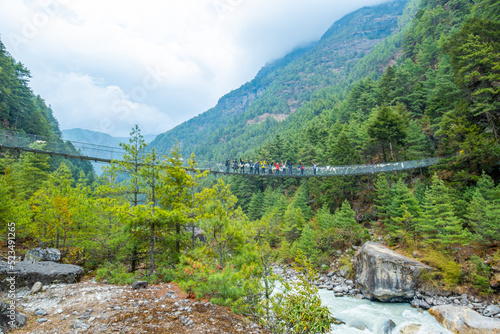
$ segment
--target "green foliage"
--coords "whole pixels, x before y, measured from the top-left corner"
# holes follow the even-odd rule
[[[451,290],[455,289],[459,283],[461,274],[460,267],[453,259],[439,251],[433,249],[429,249],[426,254],[423,258],[423,262],[427,263],[432,267],[438,270],[430,273],[428,278],[426,279],[435,280],[440,278],[438,277],[442,277],[446,289]]]
[[[463,229],[461,220],[455,215],[455,211],[453,207],[454,199],[448,187],[435,174],[432,178],[432,184],[425,194],[422,215],[418,222],[417,231],[423,235],[424,242],[430,244],[434,247],[441,247],[448,248],[452,245],[456,244],[463,245],[467,244],[470,240],[470,233]]]
[[[482,261],[483,260],[474,254],[471,259],[471,263],[472,263],[474,267],[474,271],[472,275],[472,282],[475,287],[483,294],[488,294],[494,291],[490,288],[489,280],[490,274],[490,267]]]
[[[274,329],[273,333],[328,333],[332,324],[339,323],[332,315],[326,306],[321,305],[321,300],[318,294],[318,289],[309,282],[314,281],[317,274],[312,267],[311,263],[304,257],[300,255],[295,261],[297,264],[296,270],[300,273],[299,280],[295,282],[291,282],[284,280],[280,280],[283,287],[283,292],[278,293],[272,297],[272,308],[275,319]]]
[[[131,284],[139,278],[134,273],[130,273],[123,264],[119,263],[107,263],[99,268],[96,273],[96,277],[101,281],[106,280],[111,284],[124,285]]]
[[[407,130],[403,119],[399,113],[398,113],[392,108],[383,105],[382,107],[375,109],[368,126],[368,135],[374,140],[380,143],[382,149],[384,161],[387,161],[386,152],[387,146],[389,146],[392,161],[396,161],[394,150],[396,144],[402,144],[407,135]]]
[[[317,246],[315,238],[316,238],[314,230],[307,226],[302,230],[300,239],[298,241],[298,247],[309,260],[313,263],[316,261],[319,251],[317,248]]]

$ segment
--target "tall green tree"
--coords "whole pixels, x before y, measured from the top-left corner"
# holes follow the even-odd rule
[[[479,122],[492,133],[495,139],[499,141],[500,109],[500,88],[497,84],[500,80],[500,22],[483,19],[471,18],[448,41],[445,47],[450,56],[452,65],[455,71],[457,82],[462,88],[471,104],[471,116],[477,117]]]
[[[418,230],[422,235],[425,242],[437,248],[449,249],[453,245],[465,245],[470,242],[470,234],[462,227],[462,222],[455,214],[453,204],[455,200],[451,193],[449,188],[435,175],[434,175],[430,186],[425,195],[423,206],[422,215],[418,222]]]
[[[373,140],[380,143],[382,149],[384,161],[387,161],[386,151],[386,147],[389,146],[390,153],[392,161],[396,161],[395,152],[395,145],[402,144],[407,135],[407,130],[405,126],[405,122],[399,113],[396,112],[392,107],[382,106],[381,108],[375,109],[369,122],[370,122],[368,128],[367,127],[368,134]]]

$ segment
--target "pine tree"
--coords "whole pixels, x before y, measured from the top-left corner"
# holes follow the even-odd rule
[[[334,165],[350,165],[355,164],[359,162],[359,157],[357,153],[348,136],[348,129],[344,128],[340,133],[333,144],[328,150],[328,163]]]
[[[218,260],[218,265],[220,269],[224,268],[231,255],[238,251],[244,246],[246,239],[245,235],[249,231],[244,227],[246,224],[246,218],[240,207],[237,207],[237,199],[230,191],[229,186],[224,183],[222,179],[219,179],[216,185],[210,188],[206,188],[201,192],[196,194],[197,202],[201,203],[202,207],[201,221],[200,226],[205,232],[206,242],[211,251],[215,253]]]
[[[173,260],[178,261],[182,248],[186,245],[187,239],[183,230],[187,224],[193,224],[196,219],[195,213],[197,209],[195,206],[193,190],[199,185],[199,179],[205,177],[208,172],[201,173],[200,171],[195,169],[194,154],[188,161],[188,166],[183,166],[183,159],[180,153],[179,147],[174,147],[170,152],[159,175],[159,181],[162,185],[157,194],[158,202],[163,210],[163,218],[166,222],[166,226],[174,232],[171,235],[173,243]]]
[[[395,153],[395,145],[403,143],[403,142],[407,135],[407,130],[405,126],[405,122],[401,116],[391,108],[386,106],[375,109],[369,122],[368,129],[367,127],[368,134],[373,140],[380,143],[382,149],[384,161],[387,161],[386,152],[386,145],[388,145],[390,150],[391,158],[394,162],[396,160]]]
[[[377,180],[375,184],[375,191],[376,197],[375,202],[375,206],[377,209],[377,213],[378,219],[383,222],[389,221],[390,213],[390,206],[392,201],[391,194],[391,188],[385,174],[383,172],[377,176]]]
[[[435,174],[432,178],[432,182],[430,187],[425,194],[422,216],[417,221],[418,226],[417,231],[422,234],[425,243],[428,243],[437,248],[443,247],[448,248],[455,244],[466,245],[469,241],[470,237],[466,230],[462,227],[462,222],[455,215],[453,206],[454,200],[450,193],[450,190]]]
[[[22,153],[20,169],[21,169],[19,180],[20,180],[20,185],[19,189],[25,199],[29,198],[39,189],[40,189],[49,176],[49,155],[37,154],[29,152]],[[30,145],[30,148],[35,149],[43,150],[46,144],[42,142],[36,142]]]
[[[302,231],[300,239],[298,241],[298,247],[311,262],[315,261],[319,253],[319,252],[315,238],[315,231],[308,226],[307,224]]]
[[[334,215],[330,214],[330,210],[326,204],[324,204],[317,212],[315,217],[316,219],[317,224],[321,227],[322,230],[326,230],[334,226]]]
[[[476,191],[469,206],[467,218],[469,219],[474,232],[476,232],[482,241],[490,244],[496,240],[500,240],[500,221],[499,217],[500,211],[500,204],[491,202],[486,200],[479,191]]]
[[[252,195],[249,205],[248,214],[249,219],[252,220],[256,220],[261,218],[263,214],[263,212],[262,207],[263,209],[264,194],[260,191]]]
[[[405,160],[414,160],[431,157],[432,153],[432,143],[422,130],[418,124],[412,119],[409,124],[408,131],[408,137],[406,138],[405,145],[406,148],[405,153]]]
[[[290,203],[285,213],[284,220],[284,225],[283,231],[289,241],[292,242],[299,238],[305,225],[305,221],[302,212],[301,208],[295,208],[292,203]]]
[[[391,192],[391,202],[389,208],[389,218],[387,222],[384,226],[389,232],[393,234],[398,232],[405,228],[405,227],[400,224],[403,217],[409,214],[412,218],[416,218],[420,217],[421,209],[419,204],[411,189],[406,186],[406,185],[401,178],[394,186]],[[413,226],[408,232],[415,230]]]
[[[299,188],[296,193],[291,203],[294,208],[300,208],[304,219],[308,222],[312,217],[312,210],[310,206],[307,204],[309,204],[309,200],[308,189],[307,183],[303,183]]]

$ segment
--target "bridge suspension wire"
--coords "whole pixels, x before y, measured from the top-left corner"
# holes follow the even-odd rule
[[[0,149],[5,149],[30,152],[40,154],[85,160],[97,162],[110,163],[120,161],[126,152],[121,148],[75,141],[70,141],[74,150],[64,141],[60,141],[49,140],[40,136],[0,130]],[[225,164],[210,162],[201,162],[197,161],[198,166],[197,169],[215,174],[222,174],[261,177],[270,177],[287,178],[291,177],[298,178],[324,177],[354,175],[371,174],[415,169],[428,167],[434,165],[439,164],[441,158],[437,157],[423,159],[397,162],[369,164],[363,165],[329,166],[318,166],[315,174],[312,167],[305,167],[302,173],[297,167],[292,169],[292,175],[289,168],[282,171],[270,173],[267,167],[264,173],[250,173],[250,168],[249,164],[245,164],[245,173],[241,173],[241,171],[227,172]]]

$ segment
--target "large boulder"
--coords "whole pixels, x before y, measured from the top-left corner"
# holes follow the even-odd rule
[[[27,315],[26,315],[15,310],[15,304],[6,303],[0,300],[0,331],[5,330],[5,331],[14,328],[23,327],[27,322]]]
[[[29,261],[33,262],[42,261],[52,261],[56,262],[60,261],[61,257],[61,253],[58,249],[54,248],[48,248],[44,249],[40,248],[36,248],[28,251],[25,255],[24,261]]]
[[[484,317],[475,311],[465,306],[451,305],[447,305],[435,306],[429,309],[429,313],[433,315],[444,327],[454,333],[467,334],[495,334],[500,333],[500,319]]]
[[[75,283],[84,273],[84,269],[76,265],[60,264],[53,262],[48,261],[44,262],[19,262],[15,264],[12,271],[7,262],[0,263],[0,290],[6,290],[10,288],[12,282],[15,282],[15,286],[18,288],[23,287],[32,287],[36,282],[40,282],[45,285],[53,283]]]
[[[373,242],[366,242],[360,249],[356,255],[355,265],[356,281],[361,291],[367,298],[384,302],[395,302],[410,301],[414,296],[419,284],[419,277],[423,271],[431,271],[432,268],[395,252],[380,244]]]

